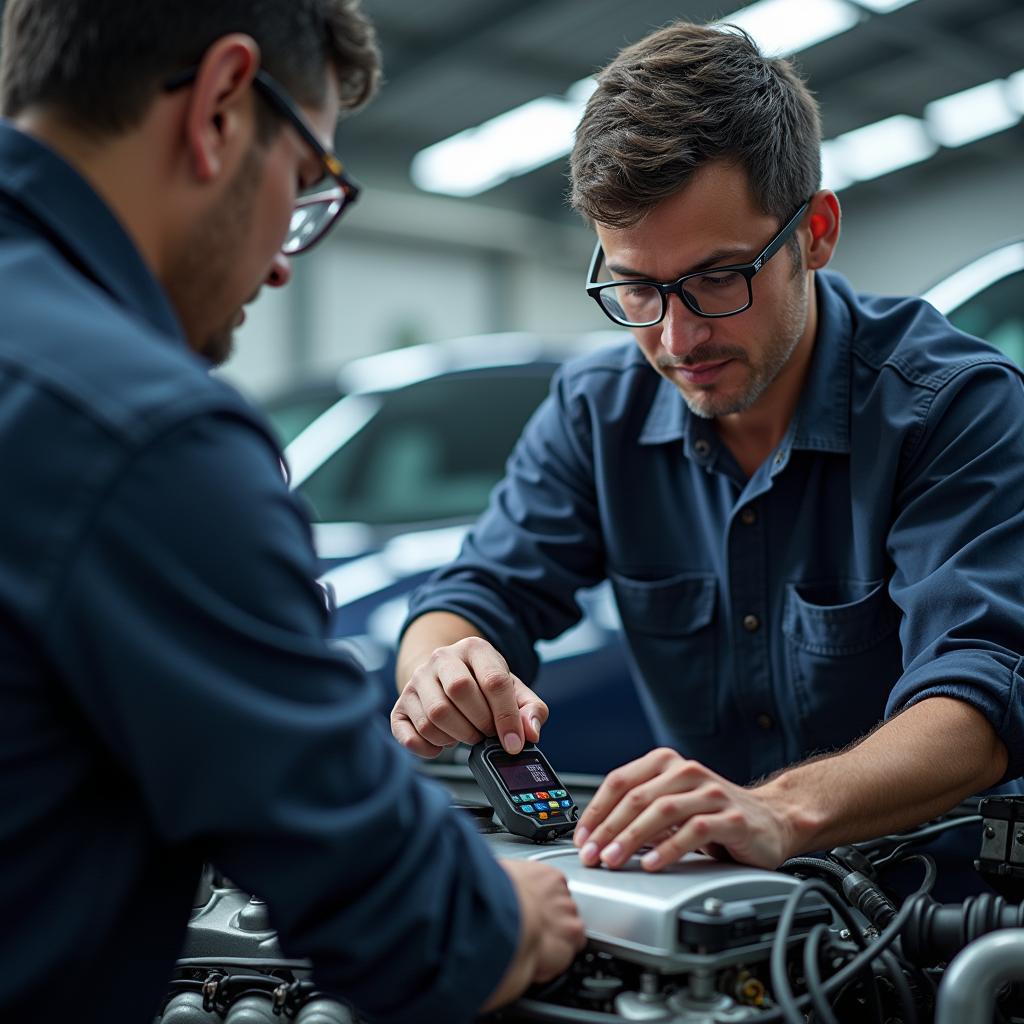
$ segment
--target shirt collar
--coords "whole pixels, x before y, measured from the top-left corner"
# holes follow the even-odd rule
[[[815,275],[818,303],[818,329],[810,365],[795,417],[790,429],[792,440],[790,447],[843,453],[849,451],[849,400],[852,323],[849,310],[832,285],[830,271],[818,271]],[[659,383],[639,437],[640,444],[654,445],[684,440],[688,454],[699,439],[709,440],[710,424],[691,413],[677,388],[667,380],[659,377]]]
[[[851,449],[849,440],[851,348],[853,327],[849,309],[834,287],[832,272],[819,270],[815,275],[818,306],[818,324],[814,350],[796,413],[792,444],[793,448],[846,453]]]
[[[145,263],[134,243],[113,213],[81,175],[66,161],[43,143],[6,122],[0,121],[0,204],[13,202],[24,210],[68,259],[109,293],[122,305],[132,310],[163,334],[185,343],[182,328],[166,294]]]

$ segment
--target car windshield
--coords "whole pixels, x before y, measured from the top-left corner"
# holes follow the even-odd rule
[[[387,526],[476,517],[485,507],[490,491],[503,474],[505,462],[527,419],[547,393],[553,365],[534,365],[500,373],[479,372],[438,376],[394,391],[381,393],[382,404],[376,415],[298,488],[311,504],[316,522],[355,521]]]
[[[1020,366],[1024,366],[1024,271],[1018,271],[992,284],[950,313],[949,318],[954,325],[969,333],[986,340],[997,347]]]
[[[263,408],[283,449],[310,423],[339,399],[337,387],[330,387],[315,393],[302,392],[297,395],[288,395],[279,397],[265,403]]]

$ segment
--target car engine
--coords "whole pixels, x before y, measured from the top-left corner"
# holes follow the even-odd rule
[[[497,857],[546,859],[563,872],[586,925],[588,945],[568,971],[487,1019],[506,1022],[567,1021],[600,1024],[635,1021],[694,1024],[794,1021],[849,1022],[969,1024],[962,1006],[977,1007],[977,1021],[991,1022],[998,1000],[1003,1021],[1023,1020],[1024,1002],[1015,988],[991,983],[994,968],[1001,982],[1024,980],[1024,907],[995,895],[972,896],[962,904],[939,905],[928,893],[935,879],[934,863],[914,847],[945,828],[982,827],[983,843],[979,868],[1017,900],[1024,864],[1016,854],[1016,807],[990,800],[922,828],[862,847],[842,847],[825,857],[797,857],[778,871],[765,871],[694,854],[660,873],[645,872],[637,859],[618,870],[584,868],[568,839],[538,845],[500,830],[484,806],[466,806]],[[316,989],[308,963],[283,956],[264,904],[207,869],[198,891],[186,939],[158,1024],[359,1024],[359,1015],[335,997]],[[924,878],[917,892],[901,902],[888,893],[877,877],[894,860],[920,862]],[[949,984],[942,979],[949,961],[968,980]],[[978,993],[977,978],[989,978],[991,992]],[[1009,952],[1004,935],[1017,939]]]

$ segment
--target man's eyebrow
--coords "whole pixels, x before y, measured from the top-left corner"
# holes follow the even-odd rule
[[[676,277],[685,276],[690,273],[696,273],[724,260],[735,261],[742,257],[749,257],[749,250],[732,248],[716,250],[699,263]],[[640,271],[618,264],[606,263],[607,269],[612,272],[626,276],[642,278],[648,280],[653,280],[651,276]]]

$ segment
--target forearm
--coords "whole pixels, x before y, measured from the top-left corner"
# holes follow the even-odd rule
[[[846,842],[854,842],[910,827],[947,811],[964,798],[1000,781],[1007,767],[1007,750],[987,720],[973,707],[955,699],[938,696],[922,701],[883,725],[854,746],[835,755],[801,764],[778,775],[754,790],[776,807],[791,826],[790,854],[828,848]]]
[[[437,648],[448,646],[468,637],[479,636],[480,630],[469,621],[453,613],[442,611],[426,613],[413,621],[403,635],[396,659],[396,681],[398,692],[402,692],[416,668],[423,664]]]

